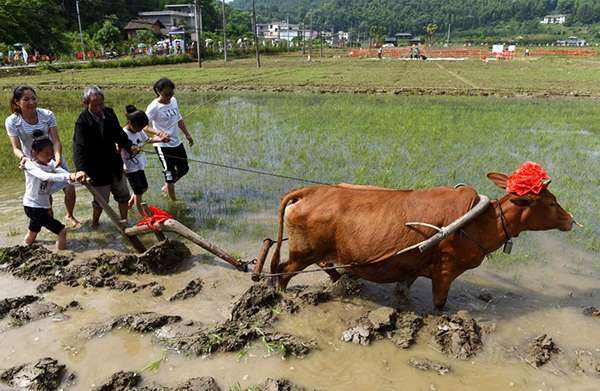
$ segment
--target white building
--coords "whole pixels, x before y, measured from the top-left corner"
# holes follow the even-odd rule
[[[278,41],[282,40],[291,41],[296,38],[301,39],[302,37],[302,32],[304,31],[305,40],[311,38],[316,39],[318,36],[318,32],[313,30],[304,29],[298,24],[289,23],[285,21],[279,22],[272,22],[268,24],[257,24],[257,31],[259,36],[267,40]]]
[[[165,9],[160,11],[153,11],[139,12],[138,14],[141,18],[154,21],[159,20],[168,30],[173,27],[183,27],[186,32],[190,32],[192,36],[192,40],[196,40],[195,31],[195,21],[194,8],[193,4],[171,4],[165,5]]]
[[[567,15],[563,14],[558,14],[554,15],[546,15],[540,23],[545,24],[564,24],[566,21]]]

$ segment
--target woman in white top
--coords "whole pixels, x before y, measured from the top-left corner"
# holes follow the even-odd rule
[[[26,161],[31,159],[31,148],[34,138],[48,137],[53,144],[54,160],[56,165],[68,170],[66,163],[62,155],[62,147],[58,133],[55,115],[52,111],[37,107],[37,96],[35,90],[28,86],[19,86],[13,91],[13,95],[10,101],[10,107],[13,114],[6,118],[5,127],[11,142],[13,152],[20,162],[19,167],[23,168]],[[75,188],[72,184],[64,183],[63,190],[65,195],[66,219],[74,228],[80,225],[79,221],[74,217],[73,212],[76,200]]]
[[[164,132],[168,137],[168,141],[153,143],[163,167],[165,182],[163,188],[163,192],[167,192],[171,200],[175,201],[176,199],[174,184],[186,174],[189,170],[186,151],[180,139],[179,131],[183,132],[191,148],[195,143],[186,127],[178,107],[177,101],[174,97],[175,84],[167,78],[162,78],[155,83],[153,87],[157,97],[146,109],[146,113],[152,128],[159,132]]]

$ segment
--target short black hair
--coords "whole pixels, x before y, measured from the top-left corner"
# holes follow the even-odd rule
[[[32,144],[31,148],[33,153],[37,154],[38,153],[49,147],[53,147],[53,145],[52,141],[48,138],[44,137],[44,138],[35,139]]]
[[[155,82],[153,89],[156,95],[159,96],[161,91],[162,91],[167,88],[174,89],[175,89],[175,85],[172,80],[171,80],[167,78],[162,78]]]
[[[142,128],[146,127],[149,123],[149,120],[145,112],[141,110],[137,110],[135,111],[127,114],[127,119],[130,124],[131,125],[136,128]]]
[[[138,110],[137,109],[135,105],[130,104],[125,107],[125,109],[127,114],[129,114],[133,113]]]

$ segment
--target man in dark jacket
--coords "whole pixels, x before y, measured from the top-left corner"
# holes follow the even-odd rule
[[[127,220],[128,204],[130,196],[129,190],[123,174],[123,162],[120,155],[117,151],[116,145],[133,154],[138,152],[120,126],[117,116],[112,109],[104,106],[104,94],[98,86],[89,86],[84,89],[83,102],[85,107],[76,121],[73,139],[73,147],[74,161],[77,171],[84,171],[91,180],[91,184],[107,203],[111,192],[119,205],[120,219]],[[94,198],[93,205],[92,228],[97,229],[102,209]]]

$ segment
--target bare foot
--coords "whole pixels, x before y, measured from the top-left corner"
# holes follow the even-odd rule
[[[68,216],[67,214],[66,219],[66,220],[70,229],[79,229],[81,226],[81,222],[74,217],[72,216]]]

